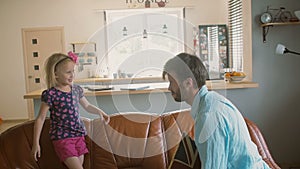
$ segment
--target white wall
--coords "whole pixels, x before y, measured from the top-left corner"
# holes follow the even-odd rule
[[[1,95],[0,117],[6,120],[11,119],[26,119],[28,116],[26,105],[26,101],[22,96],[26,93],[25,86],[25,78],[24,73],[21,28],[37,27],[64,26],[67,50],[70,50],[70,42],[86,41],[98,30],[104,28],[104,19],[103,12],[96,9],[127,9],[130,4],[126,4],[126,0],[83,0],[24,0],[20,1],[16,0],[0,0],[0,19],[1,27],[0,35],[1,63],[0,61],[1,87],[0,89]],[[227,16],[225,4],[227,0],[168,0],[169,2],[165,7],[179,7],[188,6],[186,13],[186,19],[195,25],[204,24],[211,24],[226,23]],[[192,43],[191,39],[187,40]],[[11,84],[15,84],[14,88]],[[151,5],[156,6],[156,4]]]

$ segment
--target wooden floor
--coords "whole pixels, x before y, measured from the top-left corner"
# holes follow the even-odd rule
[[[29,120],[24,120],[26,119],[22,120],[11,120],[3,121],[1,125],[0,126],[0,134],[9,128],[10,128],[18,124],[28,121]]]

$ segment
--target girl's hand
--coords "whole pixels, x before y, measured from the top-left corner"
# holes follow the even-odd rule
[[[101,113],[100,114],[101,119],[105,121],[105,124],[108,124],[110,121],[110,116],[103,112]]]
[[[38,161],[38,157],[39,159],[41,155],[40,150],[40,145],[35,145],[37,146],[33,145],[31,153],[35,160],[36,161]]]

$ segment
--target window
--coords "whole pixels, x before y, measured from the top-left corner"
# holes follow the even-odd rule
[[[228,0],[228,22],[229,40],[230,62],[232,68],[236,71],[242,71],[246,73],[248,80],[252,80],[252,48],[251,25],[251,0]]]
[[[228,9],[228,18],[226,26],[214,24],[210,25],[199,25],[199,38],[200,50],[199,55],[208,70],[210,79],[219,79],[223,77],[223,73],[228,68],[233,68],[234,71],[242,71],[246,73],[247,77],[246,79],[252,81],[252,58],[251,25],[251,0],[228,0],[226,4]],[[228,41],[224,40],[228,38]],[[229,49],[226,49],[228,45]],[[227,31],[227,27],[228,29],[228,34]]]
[[[229,14],[229,19],[228,17],[229,23],[229,36],[231,40],[230,41],[230,51],[232,58],[232,68],[237,71],[243,71],[243,30],[242,23],[243,25],[242,5],[242,0],[229,0],[228,8]]]
[[[158,8],[154,9],[140,9],[118,10],[105,10],[107,45],[107,61],[109,69],[109,74],[117,73],[121,74],[133,73],[135,77],[161,76],[162,69],[165,62],[176,54],[184,51],[184,37],[183,8]]]

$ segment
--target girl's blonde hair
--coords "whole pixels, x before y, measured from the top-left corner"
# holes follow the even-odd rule
[[[47,87],[48,88],[54,87],[57,83],[55,76],[56,66],[59,64],[69,61],[73,61],[69,56],[61,53],[55,53],[48,58],[45,63],[45,70],[46,78],[45,76]]]

